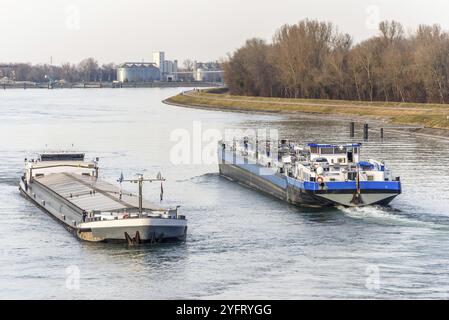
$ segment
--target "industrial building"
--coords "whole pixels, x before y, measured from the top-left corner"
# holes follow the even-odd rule
[[[117,80],[124,83],[127,82],[149,82],[158,81],[161,79],[160,72],[159,68],[153,63],[149,63],[127,62],[118,66],[117,71]]]
[[[194,61],[192,66],[185,69],[177,73],[177,80],[181,82],[206,82],[222,84],[224,83],[224,73],[222,69],[221,63],[216,61],[210,62],[200,62]]]
[[[220,63],[216,62],[211,62],[203,63],[195,61],[193,68],[193,76],[195,81],[202,82],[207,82],[222,83],[224,80],[224,74],[222,69]]]
[[[122,82],[142,82],[163,81],[167,81],[169,82],[178,80],[177,74],[178,72],[178,60],[173,61],[165,60],[165,52],[153,52],[153,62],[151,63],[126,62],[118,66],[117,71],[117,81]]]
[[[161,77],[161,81],[166,81],[170,82],[173,81],[177,81],[178,65],[178,61],[176,60],[173,61],[165,60],[165,53],[160,51],[158,52],[154,52],[153,55],[153,61],[155,65],[159,68]]]
[[[151,82],[155,81],[170,82],[175,82],[179,81],[183,82],[190,81],[202,82],[223,83],[224,79],[223,75],[223,71],[219,62],[206,62],[204,63],[195,61],[192,67],[188,70],[184,70],[178,71],[178,61],[176,60],[170,61],[165,59],[165,54],[163,51],[153,52],[153,63],[147,63],[129,62],[119,65],[117,69],[117,81],[124,83],[125,82]]]

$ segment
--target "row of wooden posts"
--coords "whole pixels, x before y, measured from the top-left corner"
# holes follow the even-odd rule
[[[369,138],[369,127],[368,123],[365,123],[363,127],[363,136],[365,141],[367,141]],[[355,137],[355,122],[350,122],[350,137],[353,138]],[[384,128],[381,128],[380,131],[380,138],[383,139],[384,137]]]

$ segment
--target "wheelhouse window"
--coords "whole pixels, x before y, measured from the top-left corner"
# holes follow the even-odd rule
[[[42,154],[40,157],[41,161],[83,161],[84,159],[84,154],[67,154],[64,153],[60,154]]]
[[[334,154],[334,148],[320,148],[321,152],[321,154],[326,154],[331,155],[329,154]]]
[[[334,151],[335,154],[346,154],[347,150],[346,148],[335,148]]]

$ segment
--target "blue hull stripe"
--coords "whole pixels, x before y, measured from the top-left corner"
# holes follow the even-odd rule
[[[401,183],[398,181],[361,181],[360,186],[361,190],[378,190],[398,192],[401,191]],[[356,190],[357,186],[356,181],[348,181],[346,182],[326,182],[325,184],[326,190]],[[302,182],[293,178],[288,177],[288,183],[298,188],[311,191],[316,191],[321,190],[319,183],[315,182]]]

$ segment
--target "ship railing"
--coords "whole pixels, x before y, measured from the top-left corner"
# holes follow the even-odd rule
[[[87,169],[94,169],[96,168],[95,164],[91,163],[78,163],[80,164],[74,163],[67,163],[61,162],[57,164],[45,165],[40,165],[32,169],[35,169],[33,170],[44,169],[60,167],[73,167]],[[44,162],[39,162],[42,163]]]

